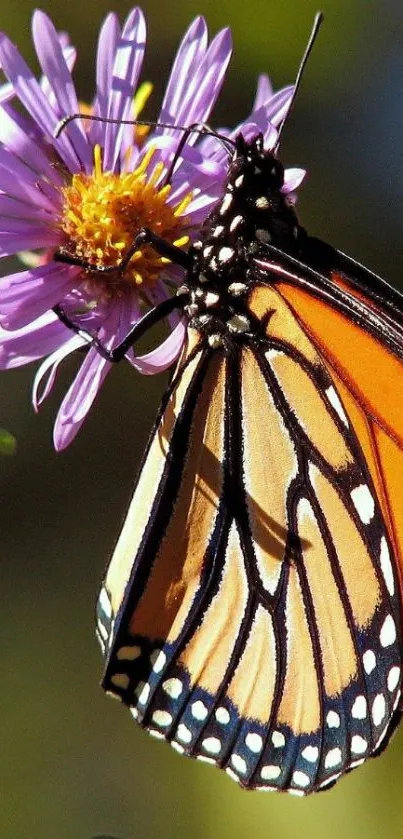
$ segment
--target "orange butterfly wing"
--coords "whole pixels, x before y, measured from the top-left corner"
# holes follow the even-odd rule
[[[300,795],[329,785],[334,779],[375,752],[390,733],[401,687],[400,596],[396,575],[397,547],[389,495],[393,493],[392,477],[385,478],[379,463],[387,446],[399,448],[387,417],[379,424],[369,410],[372,382],[359,400],[353,372],[337,342],[337,316],[325,344],[320,335],[333,310],[287,283],[252,286],[246,307],[266,331],[257,341],[233,343],[232,351],[212,350],[201,334],[189,329],[189,342],[158,419],[119,542],[111,562],[99,600],[99,634],[108,661],[103,686],[126,702],[136,719],[154,735],[169,740],[177,750],[221,766],[245,787],[286,790]],[[371,337],[372,358],[389,358],[392,366],[400,363]],[[355,342],[365,357],[367,337],[362,328]],[[372,426],[384,439],[374,448]]]
[[[382,509],[390,538],[394,547],[401,579],[403,575],[403,482],[400,477],[403,473],[403,361],[373,337],[335,309],[294,286],[280,283],[277,287],[297,318],[313,341],[325,360],[359,439]],[[333,274],[333,281],[340,284],[341,278]]]

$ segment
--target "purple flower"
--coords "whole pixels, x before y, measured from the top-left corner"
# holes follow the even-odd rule
[[[231,53],[231,35],[226,28],[209,43],[204,18],[198,17],[187,30],[177,53],[157,121],[173,127],[151,130],[118,123],[138,116],[150,92],[151,85],[138,86],[146,42],[144,14],[136,7],[121,28],[115,14],[108,15],[100,31],[96,65],[95,95],[88,113],[117,120],[118,124],[72,120],[56,140],[54,132],[62,117],[84,110],[78,101],[71,73],[76,55],[65,34],[59,35],[44,12],[34,12],[32,27],[34,43],[43,74],[38,82],[12,42],[0,34],[0,64],[8,80],[0,89],[0,256],[21,255],[26,269],[3,278],[0,283],[0,367],[9,368],[44,358],[34,380],[33,401],[36,410],[52,388],[59,364],[68,354],[86,345],[85,339],[68,329],[52,311],[58,304],[72,321],[110,349],[118,345],[147,309],[170,296],[173,283],[181,282],[181,270],[160,257],[150,245],[136,252],[125,271],[104,275],[53,260],[59,247],[93,265],[117,266],[141,227],[147,226],[178,247],[186,247],[220,195],[228,164],[227,152],[215,137],[192,134],[178,160],[169,187],[163,181],[183,132],[175,127],[207,121],[221,88]],[[111,365],[91,345],[60,407],[54,429],[55,447],[60,450],[70,443],[81,426]],[[274,94],[267,77],[262,75],[250,118],[226,136],[234,136],[240,128],[247,137],[263,131],[268,148],[275,146],[276,129],[290,105],[291,86]],[[132,349],[126,354],[129,361],[140,373],[153,374],[166,368],[178,357],[186,329],[176,314],[169,316],[169,335],[154,351],[138,357]],[[301,183],[303,171],[287,170],[285,191],[292,192]],[[15,98],[24,105],[25,114],[14,108]]]

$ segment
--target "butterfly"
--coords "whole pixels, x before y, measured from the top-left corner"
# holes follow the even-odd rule
[[[308,235],[299,223],[293,206],[282,193],[284,169],[276,154],[265,150],[261,134],[250,140],[237,136],[224,192],[190,249],[187,273],[175,304],[187,320],[187,340],[156,419],[126,519],[98,600],[98,634],[107,662],[102,686],[128,706],[134,718],[155,737],[167,740],[179,752],[219,766],[244,787],[304,794],[330,787],[341,775],[383,750],[401,715],[402,674],[403,425],[401,415],[403,384],[403,299],[386,282],[332,247]]]

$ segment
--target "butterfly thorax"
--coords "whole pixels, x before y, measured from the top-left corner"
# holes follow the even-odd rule
[[[251,327],[244,310],[243,300],[248,292],[250,269],[253,259],[267,253],[270,245],[286,253],[297,255],[305,231],[299,225],[296,213],[292,203],[282,190],[284,183],[284,169],[281,163],[271,152],[264,150],[262,134],[247,142],[240,134],[236,140],[235,150],[229,168],[223,195],[219,203],[203,224],[198,240],[194,242],[190,251],[192,263],[186,282],[190,295],[190,300],[186,308],[192,326],[208,335],[213,346],[221,344],[223,335],[245,336]]]

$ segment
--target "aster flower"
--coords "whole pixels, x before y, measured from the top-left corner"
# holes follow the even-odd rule
[[[55,128],[66,115],[85,111],[79,104],[71,74],[76,55],[65,34],[59,35],[48,17],[40,11],[33,14],[33,39],[43,76],[38,82],[12,42],[0,34],[0,64],[8,81],[0,89],[0,257],[20,254],[29,267],[0,280],[0,368],[10,368],[44,358],[34,380],[33,399],[35,409],[51,391],[60,363],[70,353],[87,345],[84,338],[68,329],[55,315],[52,307],[59,306],[76,326],[95,336],[109,350],[117,346],[142,316],[145,310],[170,296],[172,285],[181,281],[181,270],[158,255],[150,245],[137,250],[125,271],[105,275],[55,261],[53,256],[61,248],[96,267],[118,265],[140,228],[146,226],[177,247],[186,247],[220,195],[228,164],[226,150],[215,138],[192,134],[177,162],[169,186],[163,182],[183,132],[174,127],[206,122],[220,91],[231,54],[230,32],[225,28],[209,43],[204,18],[197,18],[187,30],[176,55],[157,122],[171,127],[156,126],[153,131],[120,122],[138,116],[150,93],[151,85],[138,85],[146,41],[146,27],[141,9],[131,11],[121,30],[116,15],[108,15],[100,31],[96,67],[96,93],[88,112],[116,123],[72,121],[56,139]],[[54,429],[55,448],[62,449],[70,443],[81,426],[111,366],[92,345],[87,352],[60,407]],[[262,130],[268,147],[274,147],[277,135],[276,128],[288,109],[292,92],[291,86],[274,94],[266,76],[261,76],[250,119],[226,136],[233,136],[241,129],[247,138]],[[184,337],[185,325],[172,313],[167,338],[153,351],[140,357],[131,349],[126,357],[140,373],[152,374],[167,368],[179,354]],[[303,171],[287,170],[284,190],[290,193],[301,183]],[[23,115],[14,108],[16,98],[26,109]]]

